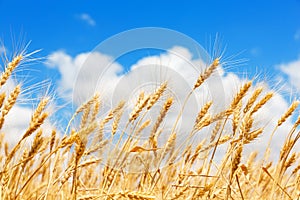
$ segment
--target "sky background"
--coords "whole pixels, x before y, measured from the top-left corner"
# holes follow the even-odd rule
[[[245,74],[251,78],[258,74],[261,75],[260,80],[266,80],[271,88],[275,85],[276,89],[280,88],[277,81],[281,80],[285,84],[284,88],[267,110],[272,111],[277,108],[279,117],[288,106],[288,101],[291,95],[288,91],[300,91],[300,0],[246,1],[213,1],[102,1],[91,0],[87,1],[31,1],[0,0],[0,37],[5,46],[6,52],[10,54],[21,45],[31,41],[28,52],[40,49],[43,50],[34,56],[43,58],[42,62],[35,62],[28,71],[26,84],[36,83],[47,78],[57,87],[62,88],[66,91],[71,88],[74,75],[92,50],[101,42],[118,33],[131,29],[146,27],[161,27],[178,31],[192,38],[206,49],[210,50],[217,34],[221,48],[225,50],[225,57],[235,56],[232,60],[246,59],[247,61],[240,65],[226,66],[225,71],[231,74],[222,77],[225,85],[230,91],[237,88],[243,81]],[[164,59],[172,59],[170,53],[160,57],[160,52],[151,52],[158,57],[148,58],[142,58],[138,54],[135,61],[122,60],[115,64],[110,79],[118,81],[117,73],[130,63],[137,66],[141,63],[150,63],[157,58]],[[91,56],[97,61],[108,62],[109,55],[96,54]],[[191,56],[189,51],[179,47],[174,49],[187,56]],[[174,58],[174,67],[182,65]],[[26,116],[30,116],[30,112],[22,108]],[[190,61],[194,63],[199,62],[190,57]],[[20,121],[20,130],[24,123]],[[291,96],[298,96],[296,92]],[[273,117],[278,115],[270,113]],[[232,86],[232,80],[236,85]]]
[[[100,42],[120,32],[139,27],[162,27],[172,29],[183,33],[193,38],[206,48],[209,47],[209,43],[218,33],[221,38],[221,44],[227,47],[226,54],[231,55],[243,52],[239,57],[248,59],[248,68],[260,66],[268,69],[278,64],[298,59],[300,50],[300,0],[246,1],[189,1],[185,4],[181,1],[153,1],[149,2],[141,1],[98,1],[94,0],[84,1],[35,1],[30,0],[24,1],[6,1],[0,0],[0,36],[6,45],[11,45],[12,36],[18,40],[19,36],[27,41],[31,40],[30,49],[43,49],[41,55],[46,55],[58,49],[63,49],[71,55],[91,50]]]

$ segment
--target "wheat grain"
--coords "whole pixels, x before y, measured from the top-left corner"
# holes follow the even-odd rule
[[[293,152],[289,159],[284,163],[284,170],[282,171],[285,171],[296,162],[296,154],[297,153]]]
[[[50,145],[50,152],[52,152],[52,148],[53,149],[56,138],[56,130],[52,130],[50,143],[49,147]]]
[[[150,97],[148,94],[140,103],[135,106],[133,110],[130,114],[129,118],[129,122],[133,122],[139,115],[139,114],[142,110],[147,104],[150,98]]]
[[[233,111],[242,99],[245,96],[249,89],[252,85],[252,81],[248,81],[250,82],[247,82],[241,87],[239,91],[235,96],[230,105],[230,109]]]
[[[241,136],[245,136],[245,135],[249,134],[250,130],[252,127],[254,120],[253,116],[249,113],[247,114],[246,115],[242,121],[240,128],[240,134]]]
[[[39,132],[38,130],[38,132],[34,138],[33,143],[29,152],[28,153],[28,158],[33,157],[39,150],[42,145],[42,144],[44,141],[42,137],[41,136],[43,132],[41,129]]]
[[[234,136],[239,125],[240,119],[240,110],[242,106],[242,103],[241,100],[233,111],[233,122],[232,124],[233,134]]]
[[[135,136],[138,136],[144,129],[150,125],[151,121],[149,118],[148,120],[146,120],[141,126],[140,124],[140,128],[139,126],[135,133]]]
[[[292,175],[296,174],[300,169],[300,164],[299,164],[293,169],[292,174]]]
[[[237,169],[239,164],[240,164],[242,155],[243,148],[242,144],[238,143],[240,144],[237,144],[237,146],[234,152],[233,158],[232,160],[231,171],[230,180],[232,180],[234,174]]]
[[[215,140],[217,135],[221,128],[222,122],[223,121],[217,121],[215,126],[211,134],[210,139],[210,143],[214,141]]]
[[[253,115],[255,113],[264,105],[272,98],[274,94],[273,92],[270,92],[268,93],[254,106],[252,110],[250,110],[251,115]]]
[[[93,110],[91,114],[91,117],[90,122],[94,122],[96,119],[97,115],[99,112],[101,104],[100,100],[96,98],[95,101]]]
[[[263,90],[263,88],[261,87],[257,87],[259,88],[256,88],[254,92],[253,92],[251,97],[249,98],[243,111],[245,113],[247,113],[253,105],[254,103],[262,92]]]
[[[4,92],[0,94],[0,109],[1,109],[6,96],[6,92],[5,94]]]
[[[151,132],[149,133],[151,133],[149,137],[149,138],[153,139],[155,137],[155,133],[156,134],[158,129],[166,115],[170,108],[173,102],[173,98],[171,97],[167,99],[164,104],[154,125],[152,128]]]
[[[120,109],[119,113],[118,111],[113,122],[112,126],[112,130],[111,132],[112,136],[117,132],[118,126],[120,122],[122,116],[124,112],[124,111],[123,107],[122,109]],[[103,127],[104,129],[104,123],[101,127],[101,128]]]
[[[205,104],[204,105],[201,109],[197,116],[194,124],[196,124],[193,126],[197,126],[205,115],[206,115],[208,111],[212,104],[212,101],[210,101]]]
[[[48,113],[43,113],[37,118],[33,119],[30,123],[29,127],[25,132],[21,140],[23,140],[28,137],[43,124],[45,120],[48,116]]]
[[[300,102],[298,101],[294,101],[288,109],[286,113],[284,113],[284,115],[278,120],[277,125],[280,126],[285,122],[288,117],[292,115],[292,114],[298,106]]]
[[[174,146],[175,144],[176,138],[177,136],[175,132],[173,133],[171,133],[168,139],[168,140],[165,145],[163,155],[162,153],[162,158],[164,158]]]
[[[0,81],[0,88],[4,85],[10,76],[11,74],[18,65],[19,65],[23,58],[23,55],[19,55],[15,57],[14,57],[12,61],[8,63],[7,67],[3,73],[1,74]]]
[[[167,82],[165,82],[161,84],[159,88],[155,91],[155,93],[151,95],[146,108],[148,110],[150,110],[154,104],[158,101],[161,96],[166,89],[167,87]]]
[[[1,111],[0,122],[0,129],[2,128],[5,118],[5,117],[11,109],[16,102],[17,98],[21,91],[21,89],[20,85],[17,85],[14,89],[10,94]]]
[[[81,118],[80,129],[84,128],[86,125],[88,121],[89,117],[89,116],[91,113],[91,105],[87,106],[87,108],[83,110],[83,113]]]
[[[50,99],[49,97],[46,97],[42,99],[39,103],[33,114],[31,118],[32,121],[36,120],[42,113],[45,109],[47,105],[48,104]]]
[[[263,133],[263,128],[260,128],[256,130],[248,133],[246,134],[245,134],[243,138],[241,138],[244,144],[248,144],[258,137],[260,135]]]
[[[193,90],[194,90],[201,86],[206,79],[210,77],[213,72],[215,71],[218,66],[219,66],[220,62],[219,58],[216,58],[208,68],[201,74],[200,75],[197,80],[193,88]]]

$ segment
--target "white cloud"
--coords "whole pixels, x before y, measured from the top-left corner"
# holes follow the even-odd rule
[[[96,25],[96,21],[88,14],[87,13],[83,13],[79,15],[79,19],[83,21],[89,25],[91,26],[95,26]]]
[[[74,97],[76,99],[73,99],[75,103],[80,104],[88,98],[93,95],[96,89],[98,79],[102,76],[100,75],[105,72],[106,76],[101,79],[107,86],[110,86],[105,89],[108,90],[114,86],[117,82],[119,78],[118,75],[122,70],[122,66],[117,63],[113,62],[113,60],[110,56],[96,52],[88,53],[83,53],[79,54],[74,58],[62,51],[58,51],[50,54],[47,63],[49,67],[57,68],[61,74],[61,78],[59,81],[59,88],[62,93],[70,99]],[[102,87],[97,89],[99,90],[104,87]]]
[[[107,98],[102,102],[112,101],[113,106],[121,99],[127,100],[132,99],[138,95],[141,90],[152,91],[163,81],[168,81],[169,90],[164,97],[175,94],[175,104],[169,116],[170,124],[165,124],[165,128],[171,127],[180,108],[186,96],[197,79],[199,74],[207,65],[198,59],[193,59],[193,56],[189,50],[182,47],[177,46],[160,55],[144,57],[137,61],[126,74],[120,75],[122,71],[123,67],[114,61],[112,57],[96,52],[79,54],[73,58],[64,52],[60,51],[54,52],[49,58],[49,66],[56,67],[61,74],[60,87],[67,91],[71,92],[75,85],[74,101],[77,105],[89,98],[95,91],[100,91],[102,98]],[[182,119],[183,123],[181,128],[186,132],[193,124],[195,116],[200,109],[201,105],[209,100],[213,100],[214,105],[229,104],[232,99],[239,88],[246,80],[239,78],[235,73],[224,73],[221,66],[217,72],[212,76],[206,85],[201,86],[187,104],[185,112]],[[270,134],[281,116],[288,109],[288,104],[281,95],[275,92],[274,98],[258,113],[255,123],[257,127],[265,126],[265,134],[252,145],[247,145],[247,148],[251,150],[255,149],[260,150],[266,147]],[[278,149],[287,133],[286,130],[292,126],[291,121],[287,120],[287,122],[278,130],[273,139],[273,149],[278,154]],[[287,70],[290,74],[298,77],[294,67],[299,64],[293,64],[288,67],[291,71]],[[154,108],[150,118],[157,116],[158,108]],[[270,91],[265,83],[262,84]],[[219,109],[214,106],[215,112]],[[130,106],[129,110],[124,113],[130,113]],[[205,134],[199,135],[203,138]]]
[[[1,131],[6,134],[5,135],[5,141],[6,141],[11,145],[15,145],[21,138],[29,126],[30,120],[34,110],[27,107],[25,107],[18,105],[13,106],[13,107],[5,118],[5,122]],[[45,136],[49,136],[54,128],[52,124],[51,124],[49,120],[45,120],[41,127],[44,131],[43,135]],[[30,137],[30,141],[31,139],[33,137]]]
[[[10,144],[15,144],[22,136],[29,124],[30,118],[32,114],[32,113],[31,109],[15,105],[8,114],[5,120],[3,131],[5,134],[5,138],[9,143]]]
[[[287,63],[281,64],[279,66],[280,70],[288,76],[289,82],[289,83],[299,91],[300,91],[300,72],[299,74],[300,68],[300,59]]]

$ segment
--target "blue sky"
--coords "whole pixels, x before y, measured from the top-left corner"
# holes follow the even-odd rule
[[[209,47],[209,42],[217,33],[222,37],[221,44],[227,47],[226,54],[231,55],[243,52],[239,58],[248,58],[248,68],[259,66],[267,68],[283,62],[287,62],[298,58],[300,51],[300,4],[300,0],[252,1],[189,1],[185,3],[181,1],[132,1],[128,2],[122,1],[74,1],[70,2],[64,1],[30,1],[0,0],[0,37],[8,46],[11,42],[11,35],[25,37],[26,41],[33,40],[30,49],[43,49],[41,55],[45,55],[62,48],[72,55],[93,49],[98,43],[113,35],[126,30],[141,27],[149,26],[170,28],[181,32],[193,38],[205,47]],[[84,13],[90,16],[95,24],[90,24],[79,17]]]

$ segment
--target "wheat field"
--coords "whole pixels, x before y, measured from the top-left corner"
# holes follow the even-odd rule
[[[300,193],[300,166],[299,153],[293,151],[300,136],[299,130],[300,118],[295,111],[300,103],[295,100],[277,122],[272,133],[264,133],[264,126],[260,127],[253,126],[257,119],[255,114],[266,105],[273,96],[272,92],[263,93],[265,88],[255,86],[251,80],[240,87],[228,108],[216,114],[209,111],[214,101],[205,102],[194,121],[194,125],[184,140],[179,143],[176,139],[178,135],[177,123],[182,113],[178,113],[178,117],[165,142],[161,142],[162,124],[172,107],[174,99],[170,96],[163,101],[159,101],[168,86],[168,82],[162,82],[158,88],[151,93],[141,93],[138,98],[133,100],[136,104],[129,114],[124,112],[127,102],[121,101],[104,116],[99,114],[101,110],[101,95],[97,94],[91,97],[89,101],[78,107],[66,128],[66,133],[60,133],[57,129],[49,130],[51,134],[46,134],[42,125],[49,116],[46,108],[50,102],[50,97],[41,98],[34,112],[26,131],[22,133],[16,133],[22,138],[13,146],[5,141],[6,135],[1,130],[0,141],[0,199],[105,199],[135,199],[139,200],[162,199],[170,200],[181,199],[299,199]],[[296,119],[291,130],[286,130],[287,134],[283,136],[284,144],[281,148],[277,149],[278,161],[274,162],[269,159],[271,140],[276,131],[286,120],[292,116]],[[9,94],[3,91],[0,95],[0,130],[4,126],[6,117],[16,102],[22,90],[21,85],[17,85]],[[270,138],[269,143],[265,145],[264,157],[258,157],[258,152],[254,151],[245,158],[243,151],[246,146],[261,136],[261,134],[268,134]],[[5,85],[13,72],[23,61],[27,55],[19,54],[5,64],[5,69],[0,76],[0,89]],[[209,66],[199,76],[189,94],[191,94],[200,88],[219,66],[221,61],[216,57]],[[193,137],[204,129],[210,137],[192,146]],[[145,114],[155,106],[161,109],[156,119],[147,119]],[[221,146],[227,146],[220,162],[216,161],[216,153]],[[148,138],[142,140],[139,136],[143,130],[150,130]],[[125,128],[119,129],[120,119],[127,118]],[[76,119],[81,122],[76,125],[72,122]],[[225,131],[225,126],[230,128],[230,132]],[[178,146],[185,147],[179,150]]]

